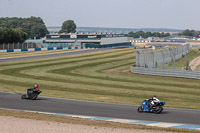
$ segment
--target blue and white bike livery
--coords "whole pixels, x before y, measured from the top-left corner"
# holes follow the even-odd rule
[[[162,101],[155,102],[153,106],[151,106],[149,100],[144,100],[142,103],[142,105],[138,107],[138,112],[150,112],[158,114],[162,112],[163,111],[163,107],[165,103],[166,102],[160,102]]]

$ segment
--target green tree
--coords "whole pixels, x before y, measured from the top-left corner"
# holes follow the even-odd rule
[[[61,33],[75,33],[76,31],[76,25],[73,20],[67,20],[63,22],[62,27],[62,29],[58,32]]]
[[[22,29],[18,28],[16,29],[4,28],[0,28],[0,44],[7,43],[19,43],[17,42],[21,43],[24,42],[27,38],[27,33],[25,33]]]
[[[141,36],[143,38],[147,38],[152,36],[155,37],[166,37],[171,35],[168,33],[161,32],[163,33],[155,32],[151,33],[153,32],[148,32],[138,31],[136,32],[129,32],[128,35],[129,37],[138,38]]]
[[[17,42],[22,43],[27,39],[27,36],[28,38],[26,31],[25,33],[22,29],[16,28],[18,29],[12,29],[14,33],[13,39],[14,38],[16,38],[14,42],[15,43],[19,43]]]
[[[5,28],[5,27],[10,28],[20,28],[27,33],[29,39],[30,38],[35,38],[33,37],[39,38],[44,37],[47,33],[48,35],[48,31],[43,21],[40,17],[33,17],[33,16],[29,18],[19,18],[15,17],[9,18],[8,17],[4,18],[0,18],[0,27]]]
[[[32,26],[30,30],[30,38],[34,38],[34,37],[38,38],[43,37],[46,35],[46,30],[44,25],[34,25],[36,26]]]
[[[195,30],[191,30],[187,29],[182,32],[178,34],[181,35],[193,37],[198,37],[198,32],[195,31]]]

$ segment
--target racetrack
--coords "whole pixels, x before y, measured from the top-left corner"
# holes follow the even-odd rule
[[[39,59],[52,58],[61,57],[68,56],[77,55],[91,53],[100,51],[109,50],[107,49],[89,49],[89,50],[73,51],[72,52],[68,51],[66,52],[53,54],[37,55],[33,56],[35,55],[24,57],[15,57],[17,58],[13,57],[12,59],[12,57],[6,58],[0,58],[0,62],[10,62],[19,61],[30,60]]]
[[[56,113],[71,114],[79,115],[96,116],[104,117],[119,118],[124,119],[139,120],[143,120],[161,122],[171,122],[175,123],[192,124],[200,124],[200,110],[174,109],[176,108],[165,108],[163,112],[164,113],[159,114],[149,113],[138,113],[137,110],[137,106],[128,105],[124,104],[115,104],[96,102],[92,102],[77,100],[65,99],[61,99],[45,97],[38,97],[38,100],[22,100],[20,94],[0,92],[0,108],[18,109],[23,110],[39,111],[46,112]]]
[[[195,110],[179,109],[165,108],[163,114],[143,113],[137,113],[137,105],[141,104],[142,100],[149,98],[153,95],[157,95],[162,100],[166,102],[166,106],[177,108],[194,108],[199,109],[199,99],[200,89],[199,80],[176,78],[154,76],[138,75],[130,72],[130,65],[135,64],[135,55],[132,48],[127,48],[123,49],[108,50],[104,49],[95,49],[83,51],[69,52],[57,54],[35,56],[31,57],[10,58],[0,60],[0,86],[1,91],[17,92],[22,93],[29,87],[30,87],[35,83],[39,83],[44,96],[50,96],[48,97],[39,97],[39,99],[35,101],[21,99],[19,94],[0,93],[0,108],[4,108],[36,111],[45,112],[50,112],[66,114],[70,114],[94,116],[109,117],[136,120],[142,120],[164,122],[175,123],[200,124],[200,110]],[[91,102],[75,100],[66,100],[68,99],[77,99],[93,101],[108,102],[106,103]],[[101,52],[79,55],[77,55],[89,52],[95,52],[100,50]],[[67,98],[65,99],[48,98],[50,97],[56,97]],[[120,104],[109,104],[111,103],[122,103]],[[71,54],[77,56],[67,56]]]

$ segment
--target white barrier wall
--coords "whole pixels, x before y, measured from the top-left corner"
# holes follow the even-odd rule
[[[144,51],[136,51],[136,67],[142,67],[149,68],[158,67],[166,63],[168,63],[177,60],[181,58],[189,52],[190,45],[188,43],[187,45],[179,46],[177,47],[164,49],[160,50]]]
[[[176,77],[181,78],[179,77],[184,78],[200,79],[200,72],[196,71],[192,71],[180,70],[162,69],[156,68],[149,68],[139,67],[131,66],[131,72],[139,74],[151,75],[162,76]]]
[[[111,44],[120,43],[128,42],[128,37],[113,37],[111,38],[101,38],[101,45]]]

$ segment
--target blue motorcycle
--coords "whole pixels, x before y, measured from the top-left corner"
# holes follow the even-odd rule
[[[142,105],[138,107],[138,112],[150,112],[158,114],[162,112],[163,111],[163,107],[165,103],[166,102],[162,102],[160,101],[153,104],[155,105],[151,106],[150,105],[149,100],[144,100],[142,103]]]

